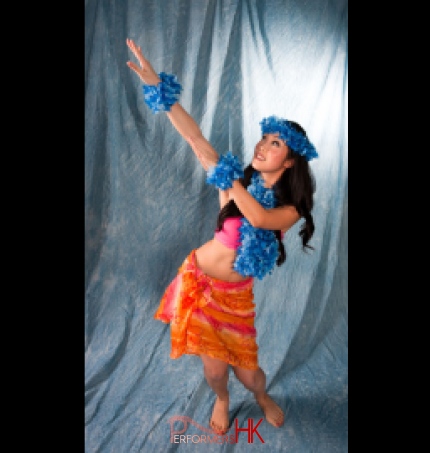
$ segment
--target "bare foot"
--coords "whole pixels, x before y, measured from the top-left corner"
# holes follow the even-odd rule
[[[267,393],[261,397],[257,399],[257,401],[264,413],[267,421],[275,427],[279,427],[283,425],[284,421],[284,414],[282,410],[273,400]]]
[[[214,405],[211,419],[209,424],[210,426],[216,434],[221,435],[225,434],[229,428],[229,398],[222,400],[218,397],[217,397]]]

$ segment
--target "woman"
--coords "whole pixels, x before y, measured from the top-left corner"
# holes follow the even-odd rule
[[[243,171],[237,157],[230,153],[220,156],[203,136],[200,128],[178,102],[181,87],[175,76],[163,73],[157,74],[133,41],[127,38],[127,45],[137,59],[138,64],[128,60],[127,64],[142,80],[145,101],[154,113],[164,111],[175,128],[189,144],[207,173],[207,182],[219,189],[220,212],[214,238],[191,252],[182,264],[177,275],[167,288],[153,317],[170,324],[171,338],[171,358],[177,358],[184,354],[197,354],[203,362],[205,379],[216,394],[210,425],[215,433],[222,435],[229,430],[229,394],[227,389],[228,371],[231,366],[238,380],[253,393],[268,422],[277,427],[284,423],[283,411],[266,392],[266,375],[258,365],[253,294],[254,277],[261,279],[272,271],[275,264],[280,265],[285,261],[286,255],[281,236],[301,218],[305,220],[300,230],[303,248],[312,248],[308,243],[314,232],[312,212],[315,185],[308,161],[318,156],[302,127],[296,123],[271,116],[261,121],[262,137],[256,146],[251,164]]]

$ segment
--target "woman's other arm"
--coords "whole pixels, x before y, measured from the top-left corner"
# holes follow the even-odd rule
[[[268,209],[264,208],[243,186],[238,180],[234,180],[231,188],[224,191],[224,203],[229,200],[233,199],[239,209],[253,227],[274,230],[280,230],[285,232],[295,224],[300,218],[299,214],[294,206],[285,206]],[[206,141],[199,138],[191,138],[190,144],[196,154],[205,154]]]

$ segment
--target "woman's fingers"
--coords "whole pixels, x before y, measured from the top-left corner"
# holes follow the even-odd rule
[[[129,39],[126,39],[126,43],[129,48],[132,52],[138,61],[139,65],[131,61],[127,62],[128,67],[132,69],[139,77],[145,84],[144,73],[148,70],[147,63],[142,54],[140,46],[136,46],[133,40]]]
[[[132,52],[139,62],[142,67],[144,67],[146,62],[145,58],[143,57],[140,46],[136,46],[136,45],[131,39],[127,39],[126,42],[128,46]]]
[[[129,61],[127,62],[127,66],[131,69],[139,76],[142,81],[144,81],[142,74],[141,68],[133,62]]]
[[[127,39],[126,41],[127,45],[131,51],[132,51],[135,56],[136,54],[136,49],[135,44],[131,39]]]
[[[127,62],[127,65],[136,72],[144,83],[157,84],[160,79],[156,73],[153,69],[148,60],[145,59],[143,55],[140,47],[135,44],[133,40],[127,39],[126,41],[127,45],[134,55],[138,61],[140,66],[137,65],[131,61]]]

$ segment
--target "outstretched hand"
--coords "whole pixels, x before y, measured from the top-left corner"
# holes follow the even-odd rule
[[[136,45],[133,40],[127,39],[126,41],[127,45],[134,55],[138,61],[139,65],[131,61],[127,61],[127,66],[133,70],[139,77],[143,83],[150,85],[157,85],[161,80],[158,75],[152,67],[148,60],[143,56],[140,46]]]
[[[219,158],[218,154],[209,142],[203,136],[200,129],[191,116],[176,102],[173,116],[173,110],[166,112],[171,121],[178,131],[188,142],[205,170],[217,164]],[[140,47],[135,44],[133,40],[127,39],[126,41],[127,45],[134,55],[139,64],[137,64],[132,61],[127,61],[127,66],[135,72],[143,83],[149,85],[157,85],[161,80],[147,59],[143,55]]]

